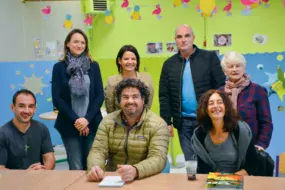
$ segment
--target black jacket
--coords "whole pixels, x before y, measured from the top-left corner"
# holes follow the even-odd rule
[[[182,85],[182,79],[186,60],[177,53],[165,61],[162,69],[160,78],[159,87],[160,114],[165,121],[166,121],[168,125],[173,124],[175,128],[179,129],[181,123]],[[209,51],[201,49],[194,45],[195,51],[190,57],[190,64],[192,76],[197,102],[203,93],[211,89],[217,89],[225,84],[225,76],[222,70],[219,59],[214,51]]]
[[[229,134],[234,140],[235,145],[237,149],[238,156],[237,165],[237,171],[242,169],[246,170],[249,175],[253,175],[256,174],[258,165],[258,158],[255,146],[254,145],[251,131],[248,125],[244,121],[239,121],[239,123],[235,130]],[[198,165],[197,172],[200,173],[206,174],[210,172],[216,172],[216,165],[209,156],[208,152],[205,147],[204,142],[207,133],[201,128],[203,127],[199,127],[195,129],[195,130],[191,140],[191,143],[193,150],[197,156],[198,161]]]
[[[63,61],[62,61],[55,64],[53,68],[52,79],[52,95],[53,105],[59,110],[58,115],[55,124],[55,128],[59,131],[61,135],[68,136],[78,136],[79,134],[78,130],[74,126],[75,121],[79,118],[77,114],[72,110],[69,84],[68,84],[70,77],[67,73],[67,64]],[[102,115],[100,109],[102,105],[104,100],[104,96],[102,80],[99,66],[97,62],[90,63],[90,68],[88,72],[90,79],[89,104],[87,112],[85,116],[89,123],[88,128],[89,126],[90,132],[96,132],[99,124],[102,119]]]

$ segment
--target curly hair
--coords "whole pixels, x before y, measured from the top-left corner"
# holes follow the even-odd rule
[[[197,110],[197,120],[199,124],[203,129],[205,131],[210,131],[213,127],[212,121],[208,114],[207,110],[208,108],[208,102],[211,96],[216,93],[220,95],[222,99],[225,106],[225,115],[223,119],[224,119],[224,125],[223,130],[227,132],[231,132],[237,125],[240,118],[239,117],[236,110],[234,109],[231,101],[227,94],[225,92],[218,90],[209,90],[203,94],[199,100],[199,102]]]
[[[125,52],[129,51],[135,54],[137,62],[137,64],[135,70],[135,71],[139,71],[140,63],[140,58],[139,54],[137,50],[134,46],[130,45],[124,45],[119,51],[116,58],[116,63],[118,70],[119,73],[122,73],[122,68],[119,62],[119,59],[123,59],[122,58]]]
[[[126,88],[137,88],[139,91],[141,96],[144,100],[144,103],[145,105],[148,104],[149,98],[150,93],[148,88],[141,80],[132,78],[128,78],[124,79],[117,84],[115,88],[117,101],[120,103],[122,91]]]

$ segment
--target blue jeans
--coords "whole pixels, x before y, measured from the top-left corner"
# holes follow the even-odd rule
[[[62,136],[62,139],[66,150],[67,156],[67,160],[69,165],[69,169],[72,170],[87,170],[87,158],[91,147],[93,143],[95,137],[95,133],[89,133],[89,135],[87,136],[74,136],[70,137]]]
[[[185,160],[186,161],[190,160],[195,153],[194,152],[191,145],[191,140],[194,130],[198,125],[198,123],[196,120],[196,118],[182,118],[181,125],[180,129],[178,129],[178,133],[179,137],[180,145],[184,154]]]

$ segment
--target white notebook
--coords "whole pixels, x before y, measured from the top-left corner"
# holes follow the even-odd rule
[[[121,176],[107,176],[97,185],[100,187],[121,187],[123,186],[125,182],[123,180],[122,182]]]

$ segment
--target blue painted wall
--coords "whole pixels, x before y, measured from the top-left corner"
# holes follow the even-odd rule
[[[9,109],[12,102],[12,97],[16,90],[23,88],[20,84],[24,84],[25,80],[24,76],[27,77],[31,77],[33,73],[38,78],[42,77],[41,82],[47,85],[46,87],[42,87],[42,94],[36,94],[37,102],[37,109],[33,118],[42,122],[47,125],[50,131],[52,139],[52,143],[55,145],[58,144],[62,144],[62,142],[59,134],[54,128],[54,121],[43,120],[39,118],[39,114],[46,112],[52,111],[53,107],[51,99],[51,85],[50,80],[51,82],[52,66],[58,61],[31,61],[29,62],[0,62],[1,72],[0,78],[1,84],[1,89],[2,93],[1,98],[2,109],[0,117],[0,124],[1,126],[14,117],[13,112]],[[11,87],[11,85],[16,87],[13,90]]]

